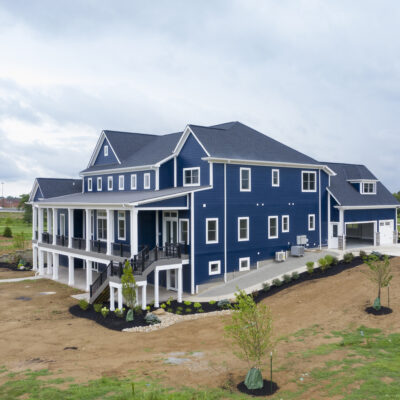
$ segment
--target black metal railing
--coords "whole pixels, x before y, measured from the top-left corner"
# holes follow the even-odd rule
[[[56,235],[56,244],[62,246],[67,247],[68,245],[68,237],[64,235]]]
[[[111,275],[112,263],[112,261],[106,268],[105,270],[101,272],[97,278],[90,287],[90,298],[95,294],[102,285],[109,277]]]
[[[86,239],[84,238],[80,238],[72,237],[72,247],[76,249],[85,250],[86,248]]]
[[[42,242],[44,243],[48,243],[48,244],[52,243],[51,237],[50,233],[47,232],[43,232],[42,235]]]
[[[131,249],[130,245],[122,243],[112,243],[112,254],[116,256],[127,258],[130,258],[131,256]]]
[[[103,241],[99,240],[91,240],[90,243],[90,247],[91,251],[99,253],[107,254],[107,243]]]

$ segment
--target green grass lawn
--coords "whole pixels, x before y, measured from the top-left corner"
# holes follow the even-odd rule
[[[290,391],[279,391],[270,399],[294,400],[300,398],[341,398],[347,400],[390,399],[391,400],[400,399],[400,337],[398,333],[386,335],[379,330],[362,326],[354,330],[331,332],[329,336],[337,339],[335,343],[321,345],[299,354],[293,353],[287,355],[287,364],[280,369],[290,371],[291,365],[304,363],[308,358],[326,356],[338,352],[344,355],[325,362],[322,367],[307,371],[293,381],[296,388]],[[45,370],[10,373],[4,368],[0,368],[0,380],[8,379],[0,387],[0,398],[5,400],[18,398],[31,399],[57,399],[86,400],[97,399],[178,400],[186,400],[249,399],[247,396],[220,389],[201,389],[181,388],[176,390],[164,387],[159,381],[135,381],[134,376],[130,379],[104,378],[83,384],[74,384],[72,379],[61,379]],[[314,329],[294,334],[292,340],[297,340],[301,337],[314,336],[319,334],[317,325]],[[310,390],[310,397],[306,396]],[[59,388],[62,383],[64,388]]]
[[[23,213],[16,213],[0,212],[0,252],[11,250],[14,248],[12,239],[7,239],[2,237],[4,230],[7,226],[11,228],[13,235],[23,233],[25,240],[29,242],[32,237],[32,223],[25,223],[23,220]]]

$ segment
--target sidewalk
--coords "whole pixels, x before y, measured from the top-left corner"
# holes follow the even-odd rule
[[[35,280],[44,278],[44,276],[26,276],[28,277],[18,278],[14,278],[4,279],[0,280],[0,284],[1,283],[18,282],[28,280]]]

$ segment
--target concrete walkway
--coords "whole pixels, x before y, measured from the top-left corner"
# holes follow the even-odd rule
[[[44,278],[44,276],[40,276],[38,275],[36,276],[30,276],[19,278],[14,278],[4,279],[0,280],[0,284],[1,283],[18,282],[28,280],[35,280]]]

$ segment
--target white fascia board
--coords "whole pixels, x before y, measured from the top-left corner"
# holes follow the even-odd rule
[[[41,201],[33,204],[44,207],[63,209],[69,208],[74,209],[104,209],[121,210],[121,211],[129,209],[130,205],[129,203],[97,203],[93,204],[87,203],[58,203]]]
[[[111,148],[119,164],[121,164],[121,163],[117,154],[113,148],[111,142],[108,138],[106,134],[105,135],[105,136],[109,145]]]
[[[126,173],[133,172],[149,170],[154,170],[158,167],[155,165],[145,165],[143,166],[132,167],[116,168],[110,169],[100,170],[85,172],[80,172],[79,176],[91,176],[105,174],[119,173],[128,172]]]
[[[400,205],[372,205],[370,206],[334,206],[334,208],[345,210],[354,210],[373,209],[391,209],[400,208]]]
[[[37,190],[39,187],[37,179],[35,179],[32,189],[30,193],[29,200],[27,201],[32,202],[33,202],[33,200],[37,191]]]
[[[318,164],[307,164],[297,163],[279,162],[269,161],[249,160],[233,159],[225,158],[203,157],[202,160],[211,162],[233,164],[253,165],[258,166],[271,166],[293,168],[316,169],[320,169],[324,170],[327,174],[335,177],[336,173],[326,165]]]
[[[93,153],[91,157],[88,165],[87,168],[91,167],[96,159],[98,155],[102,144],[103,144],[105,138],[107,141],[113,152],[119,164],[121,164],[121,163],[118,157],[104,131],[105,130],[103,130],[100,135]]]
[[[372,183],[379,182],[379,180],[377,179],[348,179],[347,182],[354,183],[359,183],[363,182],[368,183]]]
[[[338,204],[338,205],[342,205],[341,204],[338,200],[329,189],[330,188],[326,188],[327,192],[331,195]]]
[[[204,151],[207,155],[210,158],[210,154],[195,134],[190,128],[189,125],[187,125],[180,139],[173,152],[174,155],[178,155],[190,134],[192,134]]]

